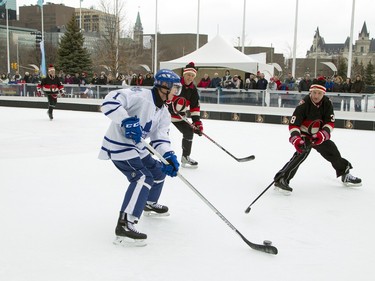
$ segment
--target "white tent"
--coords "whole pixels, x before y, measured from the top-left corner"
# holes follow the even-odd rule
[[[241,70],[250,73],[257,73],[257,71],[264,72],[266,76],[273,76],[273,66],[258,62],[254,59],[249,57],[233,47],[219,35],[217,36],[197,50],[189,54],[179,58],[169,61],[160,62],[160,68],[174,69],[183,68],[190,62],[194,62],[197,67],[220,67]]]

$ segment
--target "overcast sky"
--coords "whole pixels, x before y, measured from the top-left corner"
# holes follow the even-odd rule
[[[288,57],[292,57],[295,21],[296,0],[270,0],[254,1],[246,0],[245,33],[245,46],[273,46],[278,53],[283,53]],[[297,34],[297,57],[304,57],[307,50],[311,47],[314,33],[317,27],[327,43],[343,43],[350,34],[352,8],[353,0],[342,0],[338,1],[328,0],[321,0],[307,1],[299,0],[299,8]],[[208,35],[208,41],[218,33],[234,45],[242,44],[244,0],[200,0],[200,8],[199,33]],[[162,33],[197,33],[198,0],[158,0],[158,30]],[[155,33],[155,14],[156,0],[124,0],[124,10],[126,10],[124,25],[126,29],[134,25],[138,10],[140,12],[144,33]],[[355,11],[353,35],[356,41],[365,20],[372,39],[375,33],[375,19],[373,15],[375,6],[373,0],[356,0],[355,5]],[[79,7],[79,0],[49,0],[53,3],[62,3],[71,7]],[[100,0],[82,1],[82,7],[88,8],[92,6],[99,7]],[[17,6],[36,4],[37,0],[17,0]]]

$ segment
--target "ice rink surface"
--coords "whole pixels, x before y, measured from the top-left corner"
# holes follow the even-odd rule
[[[195,136],[192,157],[200,163],[197,170],[181,169],[181,173],[250,241],[261,244],[264,239],[272,240],[280,252],[276,256],[252,250],[195,194],[178,178],[168,178],[159,203],[169,206],[171,216],[162,218],[142,217],[137,228],[148,235],[148,246],[141,248],[123,248],[112,244],[118,213],[128,182],[115,168],[111,162],[97,159],[103,136],[110,120],[100,113],[55,110],[53,123],[49,121],[45,109],[35,109],[0,107],[0,209],[1,234],[0,245],[0,280],[9,281],[177,281],[225,280],[240,281],[256,280],[303,281],[369,281],[375,279],[375,182],[374,169],[375,131],[335,129],[331,137],[344,157],[353,164],[352,174],[362,178],[363,186],[357,189],[344,187],[332,168],[316,151],[312,152],[290,184],[294,189],[292,196],[284,196],[271,188],[253,206],[249,214],[243,213],[247,206],[272,182],[274,174],[289,160],[294,150],[288,141],[289,134],[286,126],[253,123],[203,120],[205,133],[238,158],[254,154],[257,159],[244,163],[238,163],[205,137]],[[181,135],[172,125],[171,136],[177,155],[181,154]]]

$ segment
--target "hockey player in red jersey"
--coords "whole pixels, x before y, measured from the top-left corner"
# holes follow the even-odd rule
[[[47,113],[51,121],[53,118],[53,110],[56,106],[57,102],[58,94],[64,94],[64,87],[55,73],[55,69],[53,65],[49,65],[48,69],[48,73],[46,77],[41,80],[40,84],[37,85],[37,92],[38,96],[41,96],[42,92],[47,96],[48,100],[48,109]]]
[[[170,109],[171,115],[171,121],[182,134],[182,154],[181,163],[183,167],[198,168],[198,162],[190,158],[194,133],[202,136],[203,129],[203,125],[200,119],[200,107],[198,90],[197,89],[193,82],[195,77],[196,77],[197,71],[193,62],[191,62],[183,69],[183,76],[181,80],[182,86],[181,92],[178,96],[174,96],[172,101],[175,102],[179,98],[183,98],[186,100],[186,104],[184,105],[182,110],[177,113]],[[183,121],[179,114],[185,116],[188,109],[194,125],[196,129],[194,131],[188,123]]]
[[[324,158],[331,163],[336,172],[336,176],[341,178],[342,182],[346,185],[361,185],[361,179],[353,176],[348,172],[352,167],[351,163],[347,160],[341,157],[340,153],[334,142],[330,138],[335,125],[335,121],[332,103],[325,95],[326,90],[324,77],[320,77],[314,80],[310,88],[310,93],[302,99],[296,108],[290,120],[289,128],[290,136],[289,141],[295,147],[296,151],[289,161],[274,177],[276,187],[289,193],[293,190],[289,185],[290,181],[295,175],[299,167],[308,156],[312,148],[316,150]]]

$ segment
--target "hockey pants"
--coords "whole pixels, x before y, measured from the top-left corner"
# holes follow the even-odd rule
[[[130,183],[127,190],[122,204],[121,211],[139,218],[142,214],[146,201],[157,202],[161,194],[164,183],[164,180],[166,176],[161,169],[162,163],[152,158],[150,154],[142,159],[139,157],[127,160],[119,161],[112,160],[115,166],[126,176]]]
[[[173,123],[178,130],[183,134],[182,143],[182,151],[183,151],[182,155],[185,156],[190,156],[191,152],[192,145],[194,133],[192,128],[191,127],[188,123],[184,121],[179,121],[181,122],[173,122]]]
[[[275,174],[274,180],[277,181],[281,178],[285,179],[288,184],[293,177],[294,177],[299,167],[305,160],[311,152],[311,148],[314,148],[324,158],[331,163],[336,172],[336,176],[338,177],[346,173],[347,169],[351,169],[352,166],[346,159],[342,158],[340,153],[337,147],[333,141],[328,140],[317,146],[313,146],[308,148],[301,153],[295,152],[292,157],[276,175]]]
[[[47,95],[48,101],[48,110],[49,114],[52,114],[53,113],[53,109],[56,107],[57,101],[57,94],[49,94]]]

